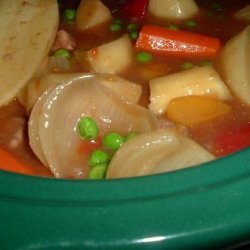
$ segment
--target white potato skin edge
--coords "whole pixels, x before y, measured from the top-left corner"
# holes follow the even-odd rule
[[[48,54],[54,40],[58,26],[59,18],[57,0],[25,0],[13,0],[11,1],[0,1],[0,31],[1,29],[0,38],[0,62],[1,66],[0,71],[0,106],[6,104],[14,98],[20,90],[24,87],[28,80],[32,78]]]

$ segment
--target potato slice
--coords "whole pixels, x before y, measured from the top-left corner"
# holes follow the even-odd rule
[[[83,31],[94,27],[102,24],[112,19],[112,18],[111,14],[108,8],[99,0],[82,0],[77,10],[76,17],[76,24],[78,28],[79,29]]]
[[[132,44],[130,38],[127,36],[129,35],[125,35],[120,38],[111,42],[102,45],[97,47],[93,48],[87,52],[87,58],[89,63],[94,71],[100,73],[114,74],[119,73],[123,70],[129,65],[132,60]]]
[[[237,35],[230,40],[228,42],[225,46],[222,52],[220,60],[221,66],[222,76],[232,92],[239,100],[246,103],[250,106],[250,25],[241,32],[241,33]]]
[[[1,66],[0,71],[0,105],[4,105],[14,98],[19,91],[36,72],[46,57],[51,47],[55,37],[58,25],[59,16],[57,2],[56,0],[25,0],[13,0],[11,1],[0,1],[0,41],[1,45],[0,50],[0,62]]]
[[[231,94],[226,86],[212,66],[205,66],[183,71],[177,73],[162,77],[151,79],[149,83],[150,85],[150,103],[149,107],[151,111],[158,115],[165,113],[167,107],[170,101],[175,98],[183,96],[194,95],[208,95],[217,98],[221,100],[227,100],[232,98]]]
[[[193,0],[150,0],[149,2],[148,9],[150,13],[157,17],[162,18],[168,19],[179,20],[187,19],[195,15],[199,12],[199,10],[196,4]]]

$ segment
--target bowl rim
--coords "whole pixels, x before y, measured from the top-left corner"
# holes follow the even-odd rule
[[[241,151],[220,159],[194,167],[164,174],[132,178],[108,180],[62,180],[21,175],[2,171],[0,175],[0,217],[3,228],[7,236],[0,235],[0,241],[3,246],[9,242],[9,235],[15,235],[16,241],[11,245],[13,250],[14,243],[27,248],[35,242],[55,247],[61,246],[62,240],[66,240],[72,248],[83,247],[87,249],[99,248],[104,249],[130,249],[137,249],[161,249],[168,246],[172,249],[195,249],[192,247],[215,247],[241,244],[250,240],[250,147]],[[57,227],[58,220],[67,226],[67,230]],[[17,225],[16,221],[22,216],[22,225]],[[53,220],[48,231],[44,229]],[[50,229],[58,233],[51,235]],[[28,241],[24,235],[30,234]],[[44,237],[49,239],[49,243],[44,241]],[[89,241],[95,245],[89,247]],[[33,223],[38,219],[40,223]],[[41,236],[36,232],[43,232]],[[10,216],[14,220],[9,220]],[[23,225],[28,225],[25,229]],[[32,223],[33,227],[29,228]]]

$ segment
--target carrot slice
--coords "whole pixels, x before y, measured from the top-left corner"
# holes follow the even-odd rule
[[[21,174],[32,175],[37,175],[37,173],[33,167],[29,166],[26,165],[15,157],[8,151],[2,148],[0,148],[0,169],[3,170],[17,173]]]
[[[177,30],[171,30],[163,27],[151,25],[144,25],[141,30],[138,38],[136,43],[136,47],[138,50],[149,51],[149,52],[161,55],[169,55],[186,57],[201,58],[208,58],[212,59],[216,57],[221,47],[219,39],[214,38],[203,35],[185,31]]]
[[[182,124],[189,126],[195,125],[215,118],[226,114],[231,111],[231,107],[227,104],[219,100],[206,96],[182,96],[184,97],[179,97],[172,100],[168,105],[166,114],[169,119]]]

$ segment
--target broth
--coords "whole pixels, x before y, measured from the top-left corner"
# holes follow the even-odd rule
[[[197,0],[196,2],[200,10],[199,15],[190,19],[195,25],[191,27],[186,25],[184,21],[172,21],[159,19],[147,13],[144,20],[135,21],[138,25],[138,31],[144,24],[152,24],[167,27],[170,25],[176,25],[180,29],[218,38],[224,47],[228,40],[240,32],[246,27],[248,23],[235,19],[235,13],[244,7],[249,2],[244,0],[232,1],[224,0],[214,2],[214,1]],[[0,147],[10,151],[14,156],[34,170],[31,174],[42,176],[53,176],[50,172],[36,157],[29,146],[28,138],[27,125],[29,117],[20,103],[15,99],[7,106],[0,109]],[[113,18],[121,19],[123,22],[123,27],[120,31],[114,32],[110,31],[110,26],[113,20],[95,28],[87,31],[79,31],[74,24],[66,22],[62,17],[63,11],[68,8],[76,8],[80,1],[60,1],[61,10],[61,18],[58,30],[64,30],[70,34],[76,41],[76,46],[72,53],[73,66],[69,72],[90,72],[91,69],[85,57],[85,51],[118,38],[124,33],[128,33],[125,27],[127,24],[131,23],[131,19],[121,13],[119,3],[115,6],[110,3],[112,1],[102,1],[110,8]],[[167,56],[153,55],[153,59],[147,63],[141,63],[136,60],[136,50],[134,49],[133,53],[134,55],[132,63],[126,69],[119,73],[121,77],[141,85],[143,89],[141,98],[139,104],[147,108],[150,102],[149,97],[149,79],[162,76],[170,75],[177,72],[183,71],[183,63],[191,63],[193,67],[205,65],[213,65],[220,73],[220,64],[217,59],[201,58],[203,59],[191,58],[185,58],[174,56]],[[229,154],[216,145],[217,137],[225,131],[239,128],[243,126],[249,126],[250,122],[250,107],[234,98],[233,100],[225,101],[232,108],[232,112],[228,114],[197,125],[185,127],[189,135],[202,146],[217,157],[219,157]],[[51,69],[52,73],[64,72],[56,67]]]

